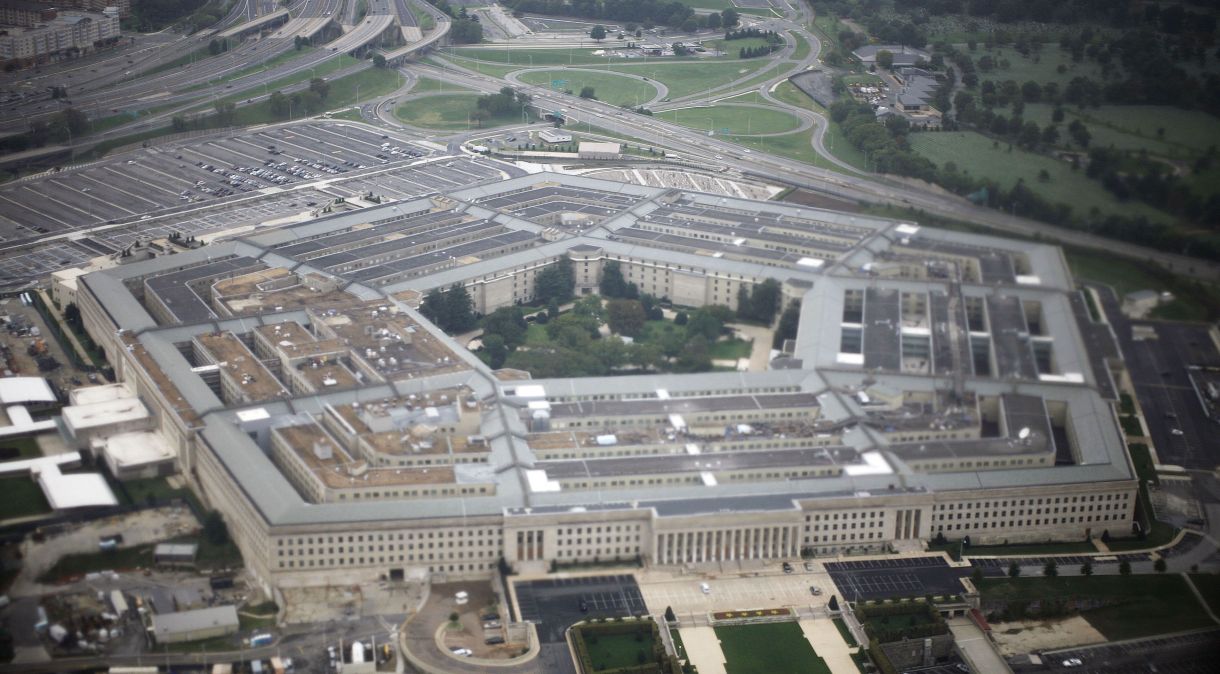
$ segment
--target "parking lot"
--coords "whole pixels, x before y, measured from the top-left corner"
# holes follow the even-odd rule
[[[969,568],[952,567],[941,557],[909,557],[901,558],[825,563],[826,568],[835,584],[843,593],[846,598],[853,601],[875,599],[905,597],[921,597],[927,595],[950,595],[962,592],[961,578],[969,574]]]
[[[1020,668],[1016,671],[1048,671],[1095,672],[1101,674],[1131,674],[1144,672],[1203,673],[1216,671],[1214,657],[1220,646],[1220,631],[1210,630],[1188,634],[1161,636],[1116,643],[1100,644],[1096,646],[1055,651],[1044,654],[1044,667],[1040,669]]]
[[[29,246],[0,260],[0,284],[17,285],[59,269],[82,265],[92,258],[119,252],[140,238],[158,238],[176,234],[187,237],[256,226],[269,221],[307,218],[326,205],[343,209],[332,202],[371,193],[383,198],[407,199],[515,175],[518,170],[499,164],[453,156],[419,166],[434,150],[411,139],[358,125],[332,122],[313,122],[269,128],[240,136],[191,139],[142,150],[0,187],[0,245],[87,229],[90,233]]]
[[[1107,316],[1114,328],[1157,454],[1162,464],[1210,470],[1220,465],[1220,444],[1211,439],[1220,428],[1204,411],[1190,379],[1190,366],[1220,366],[1220,353],[1208,333],[1208,325],[1166,321],[1130,321],[1122,315],[1118,302],[1111,289],[1097,288]],[[1132,326],[1150,327],[1155,333],[1155,339],[1133,340]]]
[[[637,582],[631,574],[616,575],[570,578],[555,578],[514,583],[521,621],[534,622],[537,626],[541,647],[537,662],[538,670],[550,673],[575,673],[563,632],[571,625],[592,616],[612,617],[644,614],[648,612]],[[582,601],[587,610],[581,611]]]

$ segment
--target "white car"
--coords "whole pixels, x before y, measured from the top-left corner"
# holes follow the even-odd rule
[[[470,649],[462,647],[454,647],[450,649],[454,655],[462,657],[469,657],[473,655],[473,651]]]
[[[708,595],[711,591],[711,586],[705,582],[700,584],[700,589],[703,594]]]
[[[1183,436],[1184,432],[1180,429],[1176,428],[1174,428],[1170,430],[1171,434],[1175,436]]]
[[[1063,661],[1062,664],[1063,667],[1077,667],[1083,665],[1083,661],[1079,658],[1070,658]]]

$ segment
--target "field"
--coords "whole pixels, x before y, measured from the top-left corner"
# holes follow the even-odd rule
[[[1064,107],[1065,117],[1060,130],[1060,146],[1068,146],[1067,125],[1077,119],[1084,123],[1091,135],[1090,147],[1113,147],[1120,150],[1136,151],[1145,150],[1150,154],[1172,158],[1194,158],[1213,145],[1220,145],[1220,125],[1215,118],[1203,112],[1187,110],[1166,106],[1106,105],[1099,108]],[[1030,104],[1025,107],[1024,119],[1035,122],[1044,127],[1051,122],[1053,109],[1050,104]]]
[[[790,131],[800,126],[800,119],[776,109],[733,105],[717,105],[712,107],[687,108],[656,113],[657,118],[676,123],[701,131],[713,130],[716,135],[745,135],[779,133]]]
[[[592,87],[598,100],[617,105],[630,105],[635,106],[651,101],[657,94],[657,89],[651,83],[610,73],[587,70],[570,69],[566,70],[533,71],[520,75],[520,81],[549,88],[554,80],[566,80],[562,88],[579,94],[583,87]]]
[[[659,81],[669,88],[669,98],[676,99],[700,93],[751,75],[764,67],[772,64],[771,60],[764,58],[743,60],[735,59],[728,61],[711,62],[697,61],[687,61],[671,63],[653,61],[648,63],[637,63],[621,66],[621,71],[644,76]]]
[[[1011,47],[998,47],[988,50],[981,46],[973,52],[969,52],[965,44],[957,45],[964,50],[977,62],[983,55],[991,55],[997,64],[995,68],[985,72],[979,68],[978,75],[980,81],[991,80],[998,82],[1011,79],[1020,84],[1032,80],[1041,84],[1056,82],[1062,87],[1076,77],[1086,77],[1096,80],[1101,80],[1101,67],[1095,62],[1086,60],[1079,63],[1073,62],[1070,53],[1059,50],[1058,44],[1044,44],[1039,52],[1031,52],[1030,57],[1023,56]],[[1058,65],[1065,65],[1065,72],[1058,73]],[[1008,67],[999,67],[1004,60],[1008,60]]]
[[[814,652],[797,623],[793,622],[723,627],[715,627],[715,634],[720,641],[727,674],[830,674],[830,670],[822,659]]]
[[[983,579],[980,588],[985,601],[999,599],[1028,602],[1050,597],[1108,601],[1115,603],[1080,614],[1111,641],[1194,629],[1212,625],[1210,619],[1181,577],[1176,575],[1142,575],[1135,577],[1110,576],[1000,579]]]
[[[1053,203],[1069,204],[1076,216],[1085,216],[1095,207],[1101,214],[1124,216],[1145,216],[1151,221],[1169,222],[1173,220],[1169,215],[1144,204],[1130,202],[1121,204],[1099,183],[1088,178],[1081,171],[1073,171],[1067,163],[1048,157],[1024,151],[1014,147],[1010,153],[1008,143],[1000,142],[997,147],[993,140],[975,132],[912,133],[909,137],[912,148],[941,168],[948,162],[954,162],[959,170],[975,177],[990,178],[1006,188],[1011,188],[1019,179]],[[1044,170],[1049,174],[1049,182],[1039,181],[1039,173]]]
[[[13,477],[0,479],[0,489],[4,494],[4,498],[0,500],[0,521],[43,514],[50,512],[50,507],[39,485],[26,474],[19,477]]]
[[[839,125],[830,121],[824,142],[835,157],[861,170],[866,170],[867,158],[848,141]],[[810,110],[829,120],[824,109],[789,82],[783,82],[773,90],[775,98],[788,104]],[[803,143],[774,143],[772,152],[817,165],[825,165],[829,162],[815,160],[808,139]],[[766,141],[775,139],[758,139],[763,142],[758,149],[767,149]],[[811,138],[813,132],[801,132],[800,136]]]
[[[608,59],[603,56],[594,56],[591,49],[491,49],[466,47],[468,48],[452,48],[447,52],[443,50],[438,53],[442,56],[455,56],[467,59],[499,64],[514,65],[519,68],[558,65],[605,65]],[[623,59],[615,59],[617,63]]]
[[[446,83],[441,80],[425,77],[417,79],[415,86],[410,90],[410,94],[415,94],[437,92],[443,93],[447,91],[453,93],[475,92],[475,90],[465,87]]]
[[[454,130],[474,128],[489,128],[521,121],[519,114],[493,118],[484,121],[481,126],[470,119],[477,108],[478,96],[472,93],[463,94],[441,94],[413,99],[398,106],[395,110],[396,117],[411,125],[427,128],[447,130]]]

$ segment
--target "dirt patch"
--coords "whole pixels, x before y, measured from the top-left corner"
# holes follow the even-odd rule
[[[1006,657],[1024,653],[1063,648],[1106,642],[1105,637],[1080,616],[1074,616],[1069,618],[1058,620],[1028,620],[998,623],[992,623],[993,637],[1002,655]]]

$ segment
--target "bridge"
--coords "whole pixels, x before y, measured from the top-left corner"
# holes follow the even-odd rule
[[[221,39],[240,38],[288,23],[290,16],[288,9],[282,9],[231,27],[219,33],[217,37]]]

